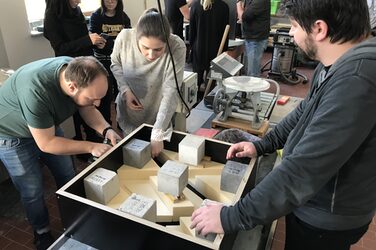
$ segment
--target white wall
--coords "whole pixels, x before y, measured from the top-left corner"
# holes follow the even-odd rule
[[[144,11],[145,10],[153,7],[156,8],[158,7],[157,0],[123,0],[124,8],[125,11],[130,18],[131,20],[132,27],[135,27],[139,18]],[[160,0],[161,4],[162,10],[164,10],[164,0]]]
[[[5,48],[10,68],[15,69],[29,62],[43,58],[55,56],[54,55],[53,51],[48,41],[42,36],[37,36],[31,37],[29,29],[29,24],[27,18],[25,4],[23,0],[14,0],[10,1],[2,1],[0,12],[0,29],[2,33],[3,41],[3,47]]]

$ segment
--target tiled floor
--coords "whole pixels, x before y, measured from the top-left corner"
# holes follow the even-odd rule
[[[25,215],[21,204],[19,200],[19,196],[10,180],[8,180],[0,184],[0,250],[13,250],[34,249],[33,240],[33,230],[25,218]],[[55,194],[56,188],[52,177],[46,167],[44,167],[45,191],[45,197],[50,217],[51,230],[56,239],[62,234],[63,230],[61,223]],[[75,160],[75,164],[77,171],[81,171],[88,164],[77,160]]]

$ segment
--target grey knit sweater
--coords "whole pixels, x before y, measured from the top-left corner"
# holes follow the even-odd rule
[[[161,57],[154,61],[148,61],[139,50],[137,42],[135,29],[124,29],[117,37],[111,57],[112,62],[111,69],[117,81],[119,93],[116,99],[117,107],[117,120],[124,133],[128,134],[143,123],[154,124],[151,139],[156,141],[169,140],[172,132],[171,120],[177,105],[178,97],[171,60],[167,48],[165,52]],[[174,59],[179,86],[182,82],[185,60],[186,47],[183,41],[177,36],[171,34],[169,40]],[[144,107],[143,111],[137,111],[131,110],[126,106],[124,98],[124,93],[131,89]]]

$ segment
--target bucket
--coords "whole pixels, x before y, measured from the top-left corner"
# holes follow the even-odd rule
[[[278,0],[271,0],[271,6],[270,13],[271,15],[275,15],[277,12],[279,8],[280,1]]]

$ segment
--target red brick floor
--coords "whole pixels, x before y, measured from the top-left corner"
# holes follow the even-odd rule
[[[6,216],[0,215],[0,250],[13,250],[34,249],[33,240],[33,231],[30,225],[27,221],[24,213],[21,208],[19,213],[15,213],[11,216]],[[63,230],[60,219],[60,216],[55,193],[56,189],[56,186],[52,177],[46,167],[44,170],[45,198],[50,218],[50,225],[53,237],[58,238],[62,234]],[[82,171],[88,164],[75,159],[75,165],[78,172]],[[15,210],[22,206],[18,200],[18,204],[15,204]],[[12,186],[9,179],[6,183],[1,184]]]
[[[376,216],[375,216],[372,221],[366,234],[359,240],[357,244],[353,245],[350,250],[376,250]],[[284,217],[278,220],[273,239],[272,244],[271,250],[283,250],[284,248],[285,236],[285,221]]]

